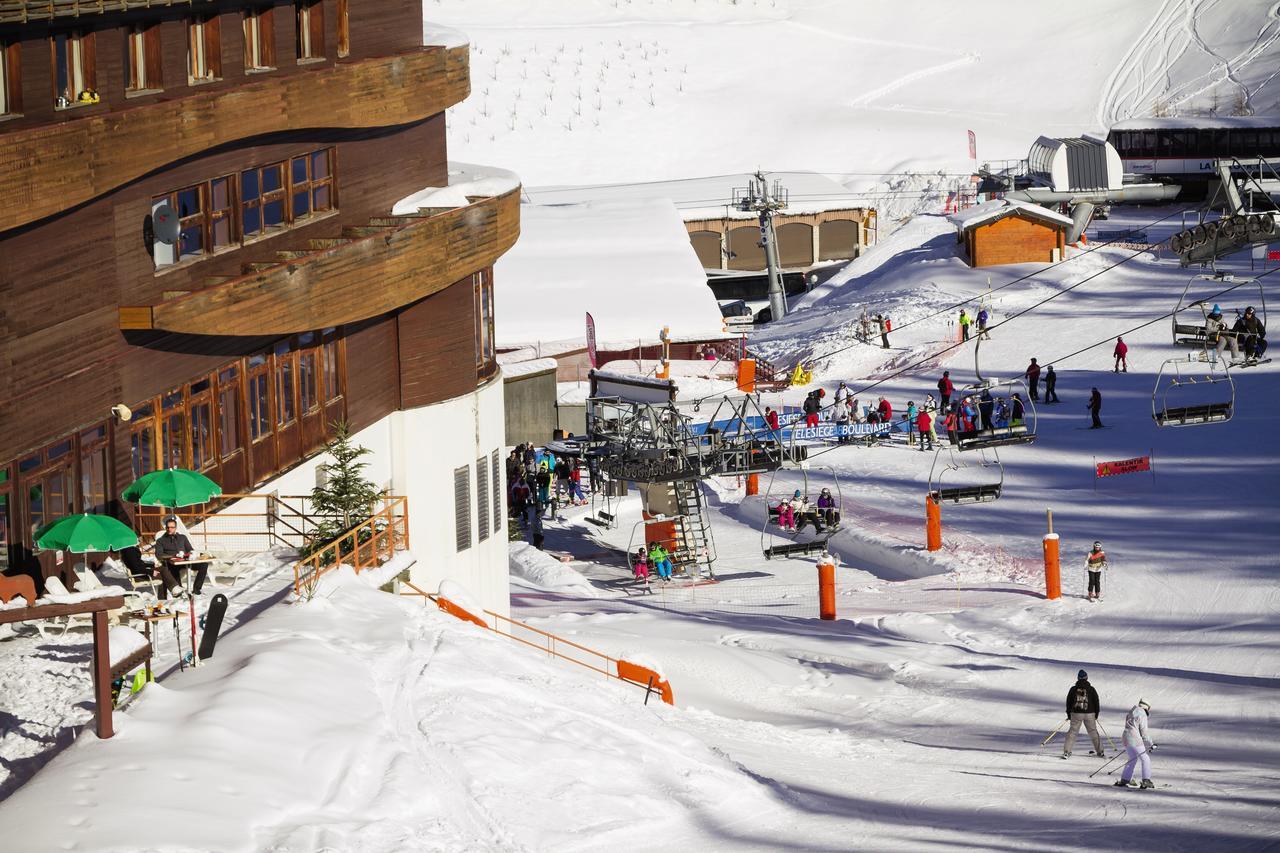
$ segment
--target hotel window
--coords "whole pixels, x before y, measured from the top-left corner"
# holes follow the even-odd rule
[[[161,402],[161,438],[160,447],[162,468],[186,468],[187,420],[184,393],[183,389],[179,388],[163,396]]]
[[[272,431],[270,421],[269,398],[269,368],[266,355],[256,355],[248,358],[247,391],[250,436],[252,441],[256,442],[270,436]]]
[[[305,414],[310,413],[319,408],[320,402],[317,365],[320,351],[316,348],[317,336],[313,331],[299,335],[298,373],[299,395],[299,410]]]
[[[191,440],[191,468],[198,471],[210,468],[219,460],[214,446],[212,381],[207,378],[191,383],[188,388],[189,398],[188,408]]]
[[[50,41],[52,59],[55,106],[60,109],[87,103],[96,103],[98,99],[96,88],[96,60],[94,34],[80,31],[74,31],[53,36]]]
[[[245,51],[245,71],[269,70],[276,67],[275,54],[273,11],[271,7],[245,11],[243,20]]]
[[[473,274],[476,360],[477,370],[485,373],[495,360],[494,337],[494,312],[492,278],[491,270],[487,269]]]
[[[163,266],[229,248],[238,242],[233,214],[233,178],[226,176],[153,198],[153,211],[166,203],[177,214],[179,225],[179,232],[176,244],[172,246],[157,242],[153,248],[156,265]]]
[[[105,513],[109,500],[107,476],[107,429],[104,424],[80,433],[80,444],[81,508],[84,513]]]
[[[19,44],[0,40],[0,116],[19,114],[21,110],[21,78],[20,49]]]
[[[221,455],[224,460],[235,454],[240,448],[239,410],[240,386],[237,367],[231,366],[221,371],[218,376],[218,426]]]
[[[286,193],[283,162],[241,172],[240,183],[241,195],[242,225],[244,237],[248,238],[287,224]]]
[[[156,451],[154,409],[150,403],[133,407],[133,417],[130,423],[131,439],[131,466],[133,478],[136,479],[156,469]]]
[[[324,58],[324,25],[322,0],[295,0],[296,26],[296,57],[299,62]]]
[[[323,355],[324,389],[326,403],[331,402],[342,395],[339,376],[339,365],[338,340],[335,328],[330,328],[323,331],[322,335],[324,342],[322,346]]]
[[[216,13],[188,20],[188,81],[191,85],[221,79],[221,59],[220,20]]]
[[[283,341],[275,345],[276,402],[277,401],[276,420],[277,426],[284,426],[291,423],[295,417],[295,360],[289,341]]]
[[[348,0],[337,0],[337,53],[339,57],[347,57],[350,52],[350,46]]]
[[[162,58],[160,40],[160,25],[155,23],[130,25],[127,29],[125,47],[126,91],[132,93],[163,89]]]
[[[290,159],[291,220],[298,220],[316,213],[328,211],[333,207],[332,175],[329,161],[331,148]]]

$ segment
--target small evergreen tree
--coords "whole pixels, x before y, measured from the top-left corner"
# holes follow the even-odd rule
[[[334,460],[318,466],[325,472],[325,484],[314,489],[311,495],[314,513],[322,517],[313,535],[314,546],[322,546],[337,538],[353,526],[369,518],[377,501],[382,495],[381,490],[363,476],[363,470],[368,465],[360,459],[371,452],[368,448],[354,444],[351,440],[349,426],[344,420],[332,424],[333,436],[325,447]]]

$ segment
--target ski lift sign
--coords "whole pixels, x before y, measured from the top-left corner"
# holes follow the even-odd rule
[[[1096,490],[1098,480],[1109,477],[1138,473],[1150,472],[1154,481],[1154,458],[1153,454],[1129,459],[1099,462],[1094,458],[1095,477],[1094,481]]]

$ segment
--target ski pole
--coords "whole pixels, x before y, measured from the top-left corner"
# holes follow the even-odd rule
[[[1147,754],[1150,752],[1150,748],[1145,749],[1135,757],[1135,759]],[[1116,771],[1114,770],[1119,768],[1114,768],[1109,771],[1107,775],[1110,775]]]
[[[1051,739],[1063,728],[1067,721],[1065,718],[1064,720],[1060,721],[1057,727],[1042,741],[1041,745],[1042,747],[1048,744]]]
[[[1106,737],[1114,752],[1119,750],[1113,739],[1106,731],[1100,722],[1100,719],[1095,722],[1105,738]]]

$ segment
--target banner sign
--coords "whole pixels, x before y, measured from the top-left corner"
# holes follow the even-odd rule
[[[1137,458],[1115,461],[1096,463],[1096,478],[1151,471],[1151,456],[1142,456]]]
[[[969,159],[976,161],[977,157],[976,150],[976,135],[972,130],[968,130]]]
[[[596,337],[596,333],[594,320],[590,312],[586,312],[586,334],[587,350],[590,366],[594,368],[598,367],[598,361]]]
[[[852,436],[866,436],[889,433],[894,430],[894,423],[879,423],[839,424],[827,422],[814,427],[796,426],[782,429],[783,440],[807,441],[812,440],[829,440]]]
[[[1280,250],[1269,250],[1268,252],[1267,259],[1270,261],[1280,261]]]

